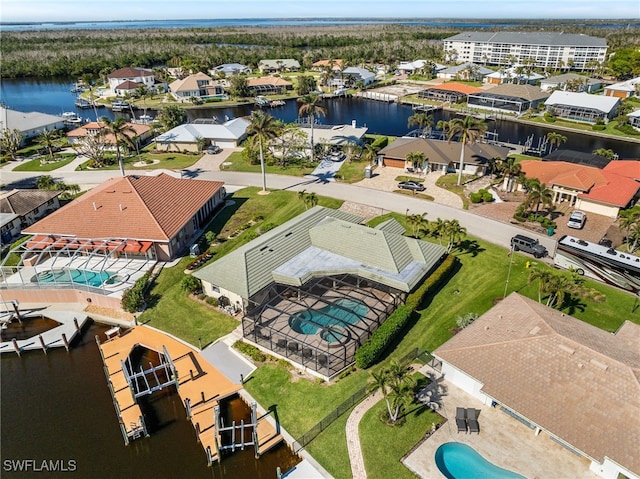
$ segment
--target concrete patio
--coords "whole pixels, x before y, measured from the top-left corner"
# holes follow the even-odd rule
[[[590,461],[575,454],[554,441],[543,432],[536,436],[534,431],[499,409],[484,405],[467,393],[440,377],[439,382],[442,387],[442,394],[437,398],[442,407],[438,412],[449,420],[424,441],[403,460],[403,464],[420,477],[427,479],[447,479],[438,469],[434,460],[437,447],[448,442],[460,442],[471,446],[486,459],[498,466],[518,473],[530,479],[556,478],[587,479],[594,479],[598,477],[589,470]],[[480,410],[479,417],[480,433],[458,433],[455,420],[456,407],[474,408]],[[440,375],[428,366],[423,366],[424,373]]]

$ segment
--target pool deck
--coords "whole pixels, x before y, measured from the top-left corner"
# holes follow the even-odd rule
[[[213,460],[217,460],[214,433],[214,407],[218,405],[219,401],[240,391],[242,385],[232,382],[201,356],[199,351],[169,335],[145,326],[137,326],[119,336],[101,343],[100,347],[113,389],[115,398],[120,410],[123,424],[128,434],[132,433],[141,415],[140,408],[134,400],[123,373],[120,361],[124,361],[137,344],[159,352],[166,348],[178,372],[178,393],[183,404],[190,399],[194,427],[198,424],[200,432],[199,439],[204,449],[210,448]],[[259,453],[261,454],[281,441],[282,437],[272,425],[264,418],[258,417],[258,435]]]
[[[519,473],[529,479],[558,478],[587,479],[598,479],[597,475],[589,470],[590,461],[571,452],[552,440],[546,433],[542,432],[537,436],[534,431],[500,410],[483,404],[472,396],[445,380],[439,380],[445,389],[439,397],[443,406],[438,412],[448,419],[438,430],[414,449],[402,462],[419,477],[427,479],[447,479],[438,469],[434,459],[437,448],[446,442],[460,442],[472,447],[485,458],[497,466]],[[480,427],[480,433],[458,433],[455,420],[456,407],[473,408],[480,410],[478,420]],[[423,366],[424,372],[433,373],[429,366]]]

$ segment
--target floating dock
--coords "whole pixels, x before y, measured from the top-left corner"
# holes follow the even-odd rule
[[[198,441],[203,445],[209,465],[219,459],[221,450],[240,448],[251,445],[255,448],[257,456],[282,441],[282,437],[264,416],[257,418],[254,404],[251,423],[225,427],[219,423],[218,413],[221,400],[238,393],[242,386],[231,381],[200,355],[199,351],[176,339],[152,328],[144,326],[138,326],[102,343],[96,338],[104,363],[104,368],[125,443],[142,436],[149,435],[142,412],[137,402],[140,396],[174,385],[185,407],[187,418],[192,421]],[[136,371],[131,365],[129,355],[137,345],[160,353],[161,365]],[[220,432],[232,428],[240,430],[246,427],[253,427],[252,441],[244,441],[242,431],[238,435],[240,443],[223,444]]]

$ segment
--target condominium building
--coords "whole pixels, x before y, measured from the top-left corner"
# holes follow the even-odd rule
[[[570,34],[559,32],[464,32],[443,40],[445,54],[451,61],[495,65],[511,65],[515,63],[535,63],[535,67],[546,68],[566,68],[574,70],[593,70],[606,59],[607,45],[605,39],[581,34]]]

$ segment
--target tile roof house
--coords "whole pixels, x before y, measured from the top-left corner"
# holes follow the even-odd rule
[[[183,101],[188,101],[192,98],[198,98],[202,99],[211,98],[218,98],[223,99],[227,97],[221,84],[202,72],[201,72],[176,80],[169,84],[169,90],[176,100]]]
[[[247,78],[247,88],[254,94],[280,94],[286,91],[290,91],[294,88],[292,83],[279,77],[271,76],[265,76],[263,77]]]
[[[91,135],[95,135],[101,132],[104,128],[104,124],[100,122],[89,122],[79,127],[67,132],[66,136],[70,144],[77,144],[85,137]],[[143,143],[151,136],[152,132],[151,126],[137,123],[131,123],[127,122],[126,126],[130,128],[135,134],[130,131],[125,131],[124,134],[128,136],[136,139],[139,144]],[[104,137],[104,141],[115,145],[113,135],[109,134]]]
[[[341,70],[345,62],[341,59],[323,59],[325,60],[320,60],[313,63],[311,69],[315,71],[321,71],[330,66],[331,65],[333,72],[337,72]]]
[[[409,153],[423,153],[427,159],[427,167],[428,171],[454,172],[458,169],[462,143],[420,138],[399,138],[378,152],[378,156],[381,160],[383,165],[398,168],[423,168],[423,165],[417,165],[409,164],[406,159]],[[484,174],[489,159],[498,158],[505,159],[510,152],[509,148],[483,143],[466,144],[464,163],[464,172],[471,174]]]
[[[549,97],[550,93],[542,91],[539,87],[524,84],[522,85],[505,83],[481,92],[470,94],[468,98],[467,106],[474,108],[478,108],[519,114],[531,109],[535,109]]]
[[[570,120],[591,123],[595,123],[599,120],[607,122],[616,116],[621,102],[620,98],[591,94],[583,92],[579,93],[566,91],[553,91],[549,97],[545,101],[545,105],[547,112],[553,112],[554,116]]]
[[[147,86],[143,83],[129,80],[126,80],[115,87],[114,92],[116,96],[124,96],[128,94],[130,95],[134,93],[139,88],[142,86]]]
[[[286,71],[298,71],[300,68],[300,64],[297,60],[289,58],[290,59],[268,59],[260,60],[257,66],[259,71],[264,74],[265,73],[276,73]]]
[[[186,151],[198,152],[198,140],[202,138],[212,145],[216,145],[222,148],[230,148],[238,146],[247,136],[247,129],[250,123],[244,118],[237,118],[228,121],[223,124],[207,123],[190,123],[180,125],[162,134],[155,138],[156,148],[161,151]]]
[[[132,67],[126,67],[114,71],[107,75],[109,86],[110,89],[115,93],[119,86],[125,82],[130,81],[134,83],[143,84],[150,89],[155,88],[155,75],[151,69]]]
[[[3,128],[16,129],[20,132],[24,140],[35,137],[45,130],[61,130],[65,128],[65,122],[63,117],[36,112],[30,112],[28,113],[10,109],[0,105],[0,122]]]
[[[631,172],[635,173],[637,168],[633,163],[640,163],[639,161],[624,160],[612,161],[603,169],[565,162],[525,160],[521,162],[522,172],[529,178],[536,178],[551,188],[554,192],[553,203],[568,201],[569,205],[581,210],[616,218],[620,209],[632,206],[640,197],[640,183],[632,176],[626,176]],[[625,167],[615,165],[619,163],[624,163]]]
[[[434,87],[430,87],[418,93],[419,98],[423,98],[454,103],[460,102],[467,98],[468,94],[477,93],[483,91],[481,88],[455,82],[446,82]]]
[[[516,293],[512,293],[432,353],[442,364],[442,373],[445,379],[483,402],[502,408],[532,429],[532,434],[544,433],[577,454],[591,460],[590,471],[606,479],[640,477],[640,455],[638,449],[640,436],[640,326],[626,320],[614,335]],[[549,471],[551,477],[555,471]]]
[[[50,235],[101,239],[114,238],[149,242],[151,248],[144,254],[160,261],[169,261],[179,256],[196,240],[199,233],[211,218],[216,209],[223,203],[226,193],[222,182],[176,178],[162,173],[157,176],[128,176],[111,178],[38,222],[25,229],[24,233],[32,234],[42,238]]]
[[[0,193],[0,214],[2,214],[2,222],[0,226],[1,239],[2,244],[8,244],[21,233],[21,230],[31,225],[46,215],[51,213],[60,207],[59,198],[61,191],[45,190],[12,190]]]

